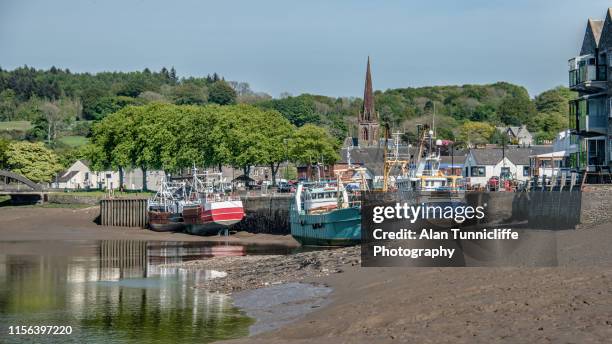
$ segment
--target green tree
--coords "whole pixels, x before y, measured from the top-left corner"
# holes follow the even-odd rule
[[[481,122],[472,122],[468,121],[463,124],[459,129],[459,133],[458,137],[459,141],[463,142],[470,147],[475,145],[488,143],[490,140],[496,129],[491,125],[487,123]]]
[[[0,137],[0,169],[4,169],[7,168],[8,162],[8,157],[9,157],[8,153],[10,142],[10,141]]]
[[[6,121],[10,121],[15,117],[15,113],[17,108],[17,101],[16,96],[14,91],[10,89],[7,89],[0,92],[0,120]]]
[[[509,139],[507,135],[496,129],[491,136],[489,140],[490,143],[497,144],[497,145],[510,144]]]
[[[91,144],[85,148],[86,156],[92,163],[93,170],[100,171],[111,169],[119,171],[120,177],[120,189],[124,184],[124,169],[134,166],[135,157],[137,154],[134,140],[135,134],[134,132],[135,128],[134,114],[136,107],[128,107],[106,117],[101,121],[95,124],[92,128]]]
[[[203,105],[207,103],[208,99],[207,90],[205,86],[199,86],[194,83],[184,83],[175,87],[172,92],[172,98],[175,104],[180,105]]]
[[[569,109],[569,101],[576,98],[577,94],[565,87],[560,86],[556,88],[546,91],[540,94],[535,98],[535,102],[536,110],[540,113],[559,113],[567,116]]]
[[[320,115],[316,112],[315,103],[311,95],[302,95],[297,97],[293,97],[289,96],[285,98],[266,101],[259,103],[258,106],[269,109],[273,109],[279,112],[293,124],[298,127],[308,123],[315,124],[320,122]]]
[[[14,142],[9,145],[7,152],[8,157],[7,162],[8,168],[14,172],[20,174],[37,183],[44,182],[51,182],[53,178],[62,168],[55,153],[49,149],[45,147],[43,143],[18,142]]]
[[[297,129],[290,141],[289,150],[292,161],[306,165],[312,165],[318,162],[326,164],[331,164],[339,160],[338,152],[338,144],[328,132],[326,129],[314,125],[308,124]]]
[[[46,102],[41,105],[40,111],[44,120],[38,123],[46,123],[46,138],[48,143],[50,144],[56,140],[59,131],[65,127],[66,125],[80,116],[82,109],[80,102],[81,101],[68,99],[61,99],[58,101]]]
[[[260,156],[259,163],[269,165],[271,173],[273,186],[276,186],[276,178],[281,162],[288,160],[289,140],[295,129],[291,123],[279,113],[275,111],[262,111],[261,116],[262,132],[266,134],[258,144],[260,149]]]
[[[506,125],[512,125],[516,126],[525,124],[526,125],[531,126],[536,113],[536,109],[534,104],[531,100],[526,92],[516,96],[509,96],[503,99],[498,108],[499,119]]]
[[[220,80],[215,82],[210,86],[209,91],[209,101],[221,105],[226,105],[235,104],[237,95],[235,90],[225,81]]]

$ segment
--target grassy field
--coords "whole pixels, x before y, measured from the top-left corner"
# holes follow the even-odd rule
[[[58,139],[60,142],[71,147],[78,147],[84,145],[88,142],[87,138],[83,136],[65,136]]]
[[[30,122],[28,121],[7,121],[3,122],[0,122],[0,130],[9,130],[22,131],[24,132],[28,130],[32,127]]]

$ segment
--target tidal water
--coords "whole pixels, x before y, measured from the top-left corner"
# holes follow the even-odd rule
[[[163,268],[159,265],[221,255],[270,254],[285,254],[291,251],[283,247],[249,247],[180,242],[152,242],[115,240],[90,242],[0,242],[0,343],[188,343],[203,343],[246,336],[255,320],[234,306],[231,298],[226,295],[193,288],[196,283],[225,274],[219,271],[173,268]],[[72,333],[68,335],[10,334],[11,326],[54,326],[71,326]]]

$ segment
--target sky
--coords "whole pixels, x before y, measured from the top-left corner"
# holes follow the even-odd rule
[[[179,76],[203,76],[217,72],[228,80],[248,82],[253,90],[277,96],[284,91],[294,95],[309,93],[336,96],[362,97],[367,56],[371,56],[374,88],[380,90],[394,88],[462,84],[479,84],[505,81],[525,86],[532,96],[558,85],[567,85],[567,60],[578,54],[588,18],[603,18],[612,0],[399,0],[395,1],[347,0],[261,0],[173,1],[145,0],[0,0],[0,68],[11,69],[25,65],[46,69],[54,65],[77,72],[130,71],[174,66]]]

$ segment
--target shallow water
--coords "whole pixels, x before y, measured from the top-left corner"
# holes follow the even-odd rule
[[[226,295],[193,288],[196,283],[223,275],[223,272],[174,268],[163,268],[159,265],[221,255],[270,254],[288,254],[292,251],[284,247],[255,247],[233,246],[204,243],[119,241],[76,242],[0,242],[0,343],[129,343],[136,342],[159,343],[195,342],[202,343],[248,335],[250,326],[255,321],[234,306],[231,298]],[[59,325],[72,327],[71,335],[9,335],[10,326],[28,326]]]
[[[247,314],[257,320],[249,329],[251,335],[273,330],[298,319],[307,313],[311,312],[315,309],[323,306],[329,302],[327,296],[331,293],[332,289],[328,287],[302,283],[288,283],[270,286],[266,288],[244,291],[234,296],[235,302],[233,303]]]

